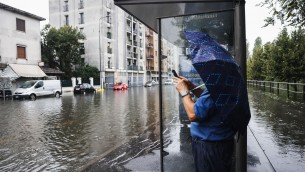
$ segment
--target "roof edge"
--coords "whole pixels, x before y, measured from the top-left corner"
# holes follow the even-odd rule
[[[8,5],[4,4],[0,2],[0,9],[2,9],[13,12],[19,14],[32,18],[37,20],[42,21],[47,20],[44,18],[31,13],[24,11]]]

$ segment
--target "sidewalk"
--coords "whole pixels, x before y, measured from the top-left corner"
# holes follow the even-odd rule
[[[90,164],[88,164],[83,168],[78,171],[105,171],[109,172],[114,171],[160,171],[160,158],[159,141],[144,144],[143,140],[146,137],[140,136],[136,138],[132,138],[128,141],[120,145],[115,147]],[[191,143],[189,129],[178,125],[170,127],[170,132],[168,136],[171,139],[164,138],[164,149],[166,152],[164,155],[164,171],[175,171],[179,172],[190,171],[195,171],[193,161],[191,149]],[[248,171],[250,172],[273,171],[273,170],[263,152],[260,148],[251,132],[248,130]]]

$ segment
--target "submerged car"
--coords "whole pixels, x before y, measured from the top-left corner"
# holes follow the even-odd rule
[[[119,84],[114,85],[113,90],[121,90],[128,89],[128,85],[127,85],[123,83],[119,83]]]
[[[73,92],[75,93],[73,94],[78,94],[91,93],[95,93],[96,91],[96,89],[91,85],[87,83],[83,83],[81,84],[77,84],[74,88]]]
[[[144,86],[145,87],[149,87],[153,86],[153,82],[151,81],[149,81],[145,83]]]
[[[173,84],[173,80],[172,79],[168,79],[163,83],[166,85],[172,85]]]

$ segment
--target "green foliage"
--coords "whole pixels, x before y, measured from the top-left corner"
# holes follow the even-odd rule
[[[99,78],[99,70],[95,67],[90,66],[87,64],[85,65],[83,65],[76,70],[73,75],[76,77],[80,77],[82,78],[89,79],[91,77],[95,78]]]
[[[280,20],[283,23],[287,23],[288,25],[295,26],[299,26],[304,27],[305,25],[305,0],[265,0],[259,5],[263,6],[267,6],[271,11],[271,15],[273,16],[270,16],[265,19],[266,25],[266,26],[271,24],[272,25],[274,24],[276,20]]]
[[[248,79],[263,80],[288,81],[286,82],[303,82],[305,77],[305,30],[300,28],[297,30],[292,32],[290,36],[286,29],[283,29],[276,39],[271,43],[269,42],[262,46],[261,43],[261,39],[257,37],[255,44],[252,57],[248,59],[247,64],[248,69],[247,73],[248,75]]]
[[[41,32],[42,39],[41,44],[42,58],[47,65],[53,68],[58,68],[65,73],[65,77],[72,77],[73,65],[80,65],[81,63],[80,45],[79,40],[85,39],[84,35],[77,29],[73,28],[70,26],[65,26],[58,29],[54,28],[47,24]]]

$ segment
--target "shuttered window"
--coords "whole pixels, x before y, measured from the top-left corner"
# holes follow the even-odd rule
[[[17,44],[17,58],[20,59],[26,59],[26,47],[22,46],[18,46]]]
[[[16,18],[16,28],[18,31],[22,31],[25,32],[25,20],[20,19]]]

